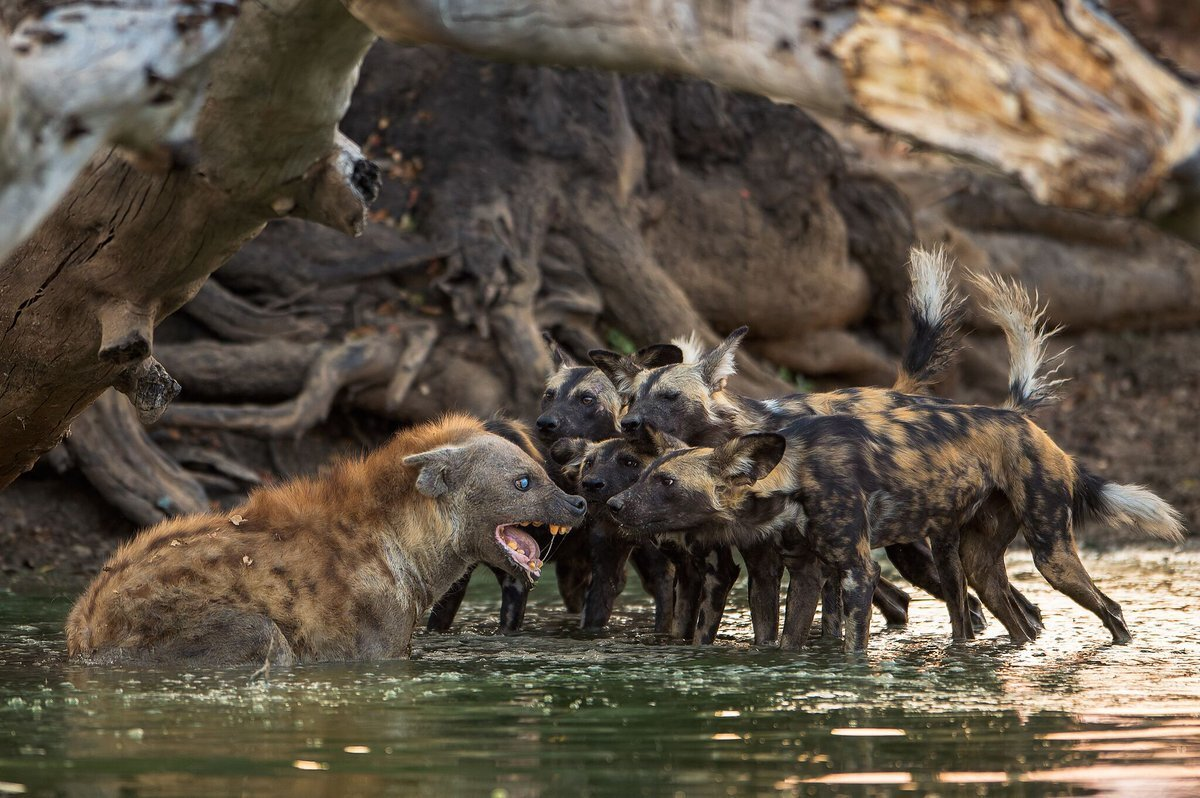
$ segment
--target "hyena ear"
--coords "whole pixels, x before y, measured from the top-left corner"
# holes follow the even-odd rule
[[[780,463],[786,447],[786,441],[783,436],[773,433],[754,433],[736,438],[720,446],[714,451],[712,468],[715,474],[735,486],[749,486],[767,476]]]
[[[573,438],[569,439],[562,439],[556,442],[550,449],[550,455],[553,461],[560,465],[565,465],[581,456],[587,447],[587,440],[580,438]]]
[[[642,368],[629,357],[610,351],[597,349],[589,351],[589,357],[593,363],[613,384],[622,395],[626,395],[631,391],[633,380]]]
[[[405,466],[419,469],[415,485],[419,492],[432,498],[440,497],[450,491],[451,476],[452,470],[457,464],[462,451],[461,447],[447,446],[408,456],[402,461]]]
[[[550,350],[553,361],[559,369],[572,368],[582,365],[565,350],[561,346],[553,337],[549,332],[543,332],[543,339]]]
[[[684,354],[681,348],[673,344],[655,344],[643,348],[633,355],[632,359],[635,364],[646,370],[682,363],[684,359]]]
[[[704,356],[699,363],[699,367],[701,376],[714,392],[724,389],[726,379],[736,372],[735,354],[741,342],[749,331],[748,326],[742,326],[733,332],[720,344]]]

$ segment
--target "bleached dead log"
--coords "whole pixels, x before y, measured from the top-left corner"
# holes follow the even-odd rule
[[[8,43],[0,37],[0,260],[36,227],[67,190],[92,155],[107,143],[117,144],[134,155],[161,158],[163,149],[177,145],[189,136],[207,76],[206,64],[226,38],[238,10],[230,0],[118,0],[114,2],[82,2],[58,7],[19,26]]]
[[[386,39],[411,42],[435,42],[493,58],[628,70],[661,70],[696,76],[828,114],[849,115],[945,150],[966,154],[1020,177],[1038,199],[1049,204],[1123,214],[1171,206],[1177,193],[1171,179],[1190,182],[1200,142],[1198,93],[1136,44],[1124,30],[1091,0],[843,0],[738,0],[716,3],[699,0],[344,0],[351,12]]]
[[[17,248],[0,268],[0,442],[0,488],[12,480],[64,435],[72,419],[123,373],[153,352],[153,327],[197,292],[207,277],[268,221],[294,212],[344,232],[357,232],[379,185],[379,170],[338,132],[362,58],[375,36],[333,0],[262,0],[244,4],[223,48],[209,65],[211,78],[185,161],[177,160],[161,171],[138,170],[112,151],[98,153],[36,233]]]

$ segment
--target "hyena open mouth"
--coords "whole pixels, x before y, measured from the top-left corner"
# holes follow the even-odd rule
[[[531,521],[499,525],[495,531],[495,539],[510,561],[522,569],[532,581],[538,579],[543,564],[540,547],[536,540],[518,527],[535,527],[548,526],[552,535],[565,534],[571,529],[566,526],[546,525],[541,522]]]

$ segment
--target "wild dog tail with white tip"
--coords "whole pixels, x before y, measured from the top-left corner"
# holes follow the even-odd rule
[[[909,306],[912,330],[897,379],[892,389],[904,393],[926,393],[941,377],[953,360],[960,346],[958,334],[961,326],[964,300],[952,287],[950,279],[951,268],[949,255],[941,248],[930,250],[914,247],[910,253],[909,271],[911,283]]]
[[[1032,296],[1016,281],[993,275],[969,273],[968,277],[983,297],[982,311],[1004,332],[1009,351],[1009,396],[1003,407],[1028,415],[1041,407],[1057,402],[1060,398],[1059,389],[1068,379],[1055,377],[1062,364],[1066,349],[1051,357],[1047,357],[1047,341],[1062,330],[1061,326],[1051,327],[1045,319],[1046,306],[1039,306],[1037,295]]]
[[[1178,510],[1143,486],[1119,484],[1105,479],[1076,464],[1077,474],[1075,479],[1073,512],[1078,521],[1098,520],[1107,524],[1132,528],[1146,536],[1181,543],[1185,534],[1182,517]]]

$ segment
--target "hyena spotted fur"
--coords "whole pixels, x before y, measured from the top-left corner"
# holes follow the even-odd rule
[[[591,352],[593,359],[622,391],[628,407],[621,423],[625,433],[635,435],[646,423],[691,445],[712,446],[749,431],[779,429],[795,417],[817,413],[861,412],[917,401],[939,401],[898,391],[928,389],[942,375],[956,353],[964,299],[950,285],[950,265],[944,253],[914,249],[910,261],[911,288],[909,299],[912,333],[893,389],[857,388],[818,394],[800,393],[760,402],[726,390],[727,379],[735,373],[735,352],[749,329],[741,328],[709,352],[693,338],[649,347],[640,356],[665,364],[655,368],[642,367],[637,359],[602,351]],[[771,643],[778,635],[778,599],[782,570],[777,552],[770,541],[740,547],[749,570],[751,614],[757,643]],[[908,580],[941,599],[943,593],[928,549],[920,541],[888,549],[888,556]],[[874,601],[892,624],[906,620],[908,595],[883,579]],[[984,623],[977,601],[971,597],[974,624]],[[1036,618],[1036,607],[1024,602]],[[712,608],[719,621],[720,607]]]
[[[586,511],[586,501],[559,490],[535,459],[473,418],[455,414],[398,432],[389,443],[363,458],[340,461],[319,475],[260,489],[227,515],[211,513],[182,516],[146,529],[118,550],[72,608],[66,625],[68,655],[99,663],[124,662],[229,665],[405,657],[409,653],[414,625],[435,599],[477,562],[485,562],[531,583],[540,572],[540,549],[523,527],[530,522],[567,529],[578,524]]]

